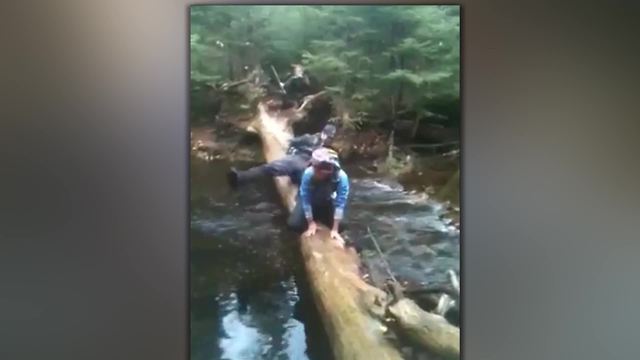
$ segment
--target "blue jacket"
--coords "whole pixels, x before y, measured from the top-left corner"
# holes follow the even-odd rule
[[[334,207],[334,219],[343,219],[344,211],[346,205],[349,192],[349,179],[347,174],[341,169],[331,178],[324,181],[318,181],[313,178],[313,168],[309,167],[302,173],[299,195],[303,210],[307,219],[313,218],[312,208],[312,204],[325,201],[332,200]]]

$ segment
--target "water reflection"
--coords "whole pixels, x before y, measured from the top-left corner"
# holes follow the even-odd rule
[[[230,360],[259,359],[307,359],[304,324],[293,317],[293,310],[298,300],[296,286],[292,278],[278,286],[285,292],[275,291],[260,294],[249,299],[251,305],[241,304],[236,294],[232,294],[224,305],[226,315],[222,319],[222,325],[223,335],[219,343],[222,352],[221,359]]]

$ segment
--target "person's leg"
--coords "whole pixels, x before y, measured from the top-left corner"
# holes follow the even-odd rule
[[[307,229],[308,225],[301,203],[299,198],[297,198],[296,204],[290,214],[287,223],[290,229],[294,231],[302,233]]]
[[[254,181],[268,174],[266,171],[268,164],[262,164],[243,171],[239,170],[235,170],[238,185],[243,185],[250,182]]]
[[[268,175],[273,177],[282,176],[289,176],[296,171],[305,164],[304,160],[298,155],[286,155],[286,156],[268,163],[264,165],[263,172]]]
[[[231,170],[230,179],[231,184],[236,186],[245,184],[256,180],[259,178],[267,176],[287,176],[298,167],[299,159],[294,155],[288,155],[284,157],[262,165],[256,166],[244,171]]]
[[[289,173],[287,175],[289,176],[292,183],[299,186],[301,181],[302,174],[309,165],[310,163],[310,156],[303,154],[297,155],[291,155],[288,169]]]

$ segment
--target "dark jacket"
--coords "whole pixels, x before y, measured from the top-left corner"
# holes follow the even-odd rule
[[[310,84],[308,79],[305,74],[305,76],[300,77],[293,75],[287,79],[283,85],[287,93],[303,95],[309,92],[310,88]]]
[[[321,137],[321,133],[317,133],[315,134],[305,134],[294,138],[290,140],[289,147],[286,154],[295,155],[301,155],[305,156],[310,157],[313,151],[323,146],[323,143]]]

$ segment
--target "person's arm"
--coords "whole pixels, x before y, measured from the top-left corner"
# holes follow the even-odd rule
[[[311,168],[307,168],[303,173],[301,180],[299,191],[300,193],[300,199],[305,216],[310,225],[313,221],[313,215],[311,203],[311,192],[310,183],[311,185],[312,172]]]
[[[286,88],[290,86],[292,81],[296,78],[295,74],[289,74],[287,78],[282,85],[285,89]]]
[[[340,222],[344,216],[344,210],[346,206],[350,188],[348,175],[341,169],[338,175],[338,186],[336,192],[336,197],[334,201],[334,221],[333,230],[336,231],[338,230],[338,226]]]

